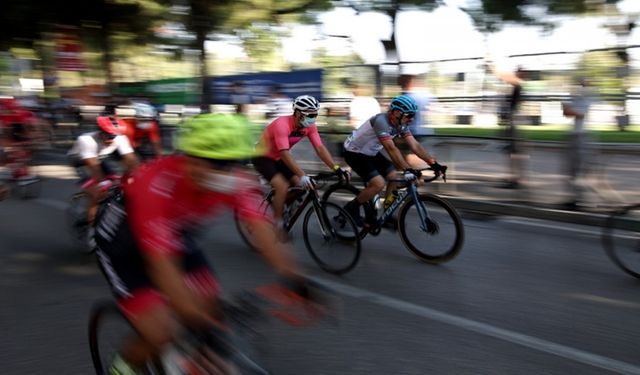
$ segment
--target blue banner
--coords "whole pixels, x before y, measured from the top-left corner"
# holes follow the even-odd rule
[[[209,99],[209,103],[214,104],[252,104],[264,102],[275,85],[279,85],[282,92],[291,98],[301,95],[311,95],[322,101],[322,69],[309,69],[307,70],[298,70],[287,72],[278,72],[256,73],[214,77],[208,77],[205,82]]]

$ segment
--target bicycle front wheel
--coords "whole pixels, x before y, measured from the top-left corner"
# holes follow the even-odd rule
[[[303,223],[303,236],[305,244],[311,256],[321,269],[332,274],[343,274],[354,268],[359,259],[361,251],[361,243],[358,228],[349,214],[338,205],[330,202],[323,202],[320,209],[311,208],[306,213]]]
[[[628,274],[640,279],[640,204],[627,207],[610,215],[603,230],[602,239],[606,253],[613,262],[621,269]]]
[[[445,201],[440,198],[430,194],[422,194],[418,196],[419,202],[409,200],[400,208],[398,224],[400,237],[403,243],[418,259],[431,264],[438,264],[451,260],[460,252],[464,239],[464,229],[461,219],[455,209]],[[423,223],[421,220],[416,203],[425,208],[427,215]]]
[[[251,224],[242,221],[239,217],[238,212],[234,212],[234,219],[236,227],[240,235],[243,240],[249,247],[252,251],[257,251],[258,247],[254,242]],[[273,217],[273,210],[271,206],[271,202],[267,199],[265,199],[260,203],[259,211],[268,217]]]

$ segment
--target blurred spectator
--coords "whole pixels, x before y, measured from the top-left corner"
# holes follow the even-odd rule
[[[564,204],[565,208],[572,209],[576,209],[579,203],[583,198],[583,192],[578,183],[578,178],[583,178],[589,173],[589,166],[593,161],[593,152],[595,151],[592,146],[591,137],[586,126],[586,120],[591,104],[595,101],[596,97],[595,93],[591,88],[587,79],[581,76],[577,81],[578,85],[571,95],[571,101],[562,103],[563,115],[574,118],[574,125],[572,130],[568,134],[566,163],[567,187],[571,198]]]
[[[239,81],[236,81],[231,84],[230,91],[230,103],[235,105],[235,112],[239,114],[248,115],[248,105],[252,103],[252,99],[250,95],[246,92],[246,88],[243,82]]]
[[[511,92],[505,98],[501,104],[499,110],[499,117],[500,125],[505,126],[505,135],[508,140],[508,144],[505,149],[509,156],[510,175],[507,180],[501,187],[509,189],[516,189],[520,187],[524,178],[524,161],[526,157],[521,147],[520,137],[516,123],[516,115],[522,99],[522,85],[526,77],[526,72],[522,67],[518,67],[515,72],[497,72],[491,63],[488,68],[502,81],[512,86]]]
[[[412,134],[417,141],[422,144],[426,137],[434,133],[433,129],[426,126],[425,115],[429,109],[430,105],[435,101],[435,97],[430,92],[424,88],[419,86],[417,76],[409,74],[403,74],[398,77],[398,84],[401,88],[401,93],[410,96],[416,103],[418,108],[413,121],[409,124],[409,128]],[[406,159],[413,168],[422,168],[426,167],[425,162],[414,154],[409,152],[409,147],[402,142],[399,148],[406,154]]]
[[[266,116],[268,120],[272,120],[278,117],[283,116],[289,115],[291,112],[293,103],[291,98],[284,93],[282,89],[282,85],[278,84],[274,84],[271,88],[270,95],[267,99],[266,103],[267,109]]]
[[[356,128],[358,127],[375,115],[381,112],[380,104],[375,97],[366,95],[366,88],[361,83],[355,82],[350,82],[353,96],[349,105],[349,123],[351,127]]]

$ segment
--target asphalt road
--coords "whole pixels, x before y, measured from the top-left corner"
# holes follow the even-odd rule
[[[476,215],[465,217],[466,242],[460,256],[443,266],[430,266],[419,262],[402,246],[396,234],[386,230],[378,237],[365,238],[363,255],[356,269],[341,278],[321,273],[305,251],[299,227],[295,229],[294,242],[297,256],[314,277],[335,289],[342,303],[338,320],[299,330],[275,322],[267,328],[268,364],[275,374],[594,374],[621,373],[640,374],[639,346],[640,342],[640,283],[617,270],[602,252],[597,229],[505,217],[488,220]],[[50,166],[40,169],[46,178],[40,198],[25,201],[13,198],[0,204],[0,374],[92,374],[87,341],[87,317],[93,301],[110,295],[92,257],[78,253],[68,234],[64,214],[67,198],[74,192],[73,175],[64,167]],[[200,239],[227,290],[232,292],[272,280],[273,274],[241,241],[228,214],[210,223],[211,229]]]

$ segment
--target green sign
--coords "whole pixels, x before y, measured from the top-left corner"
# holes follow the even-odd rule
[[[125,96],[138,96],[142,95],[147,97],[155,104],[197,104],[199,101],[199,96],[198,83],[197,79],[191,78],[176,78],[170,79],[155,80],[143,82],[121,83],[114,91],[115,94]]]

